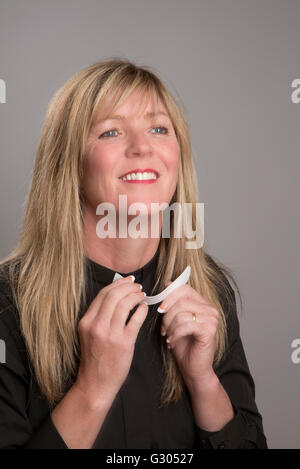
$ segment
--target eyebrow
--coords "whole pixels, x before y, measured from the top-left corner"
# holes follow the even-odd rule
[[[122,115],[112,115],[98,121],[98,124],[104,122],[108,120],[125,120],[126,118],[126,116]],[[169,118],[169,115],[163,111],[155,113],[156,112],[149,112],[144,115],[144,119],[150,119],[159,115],[163,115]]]

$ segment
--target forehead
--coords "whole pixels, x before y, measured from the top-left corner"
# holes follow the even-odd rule
[[[155,91],[145,92],[144,90],[136,89],[127,96],[112,94],[106,97],[99,107],[94,119],[98,123],[105,120],[110,119],[116,116],[120,118],[128,116],[133,117],[140,115],[144,115],[145,118],[149,118],[154,117],[155,114],[163,113],[168,116],[167,110],[158,95]]]

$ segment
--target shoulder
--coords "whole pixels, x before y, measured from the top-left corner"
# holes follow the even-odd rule
[[[26,357],[26,348],[21,331],[19,314],[14,299],[12,289],[9,278],[8,269],[9,265],[3,263],[0,267],[0,337],[2,345],[5,350],[5,366],[12,369],[16,372],[24,374],[24,367],[26,367],[27,358]]]
[[[15,303],[13,297],[13,292],[9,277],[9,263],[4,264],[0,265],[0,319],[2,318],[5,312],[9,309],[15,309]]]
[[[9,275],[10,263],[6,262],[5,264],[0,264],[0,318],[4,312],[8,309],[16,309],[13,293],[12,285],[11,284]]]

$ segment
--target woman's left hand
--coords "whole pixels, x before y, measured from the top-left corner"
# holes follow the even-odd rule
[[[166,299],[161,303],[160,307],[166,311],[163,315],[162,320],[162,332],[166,332],[166,339],[168,338],[170,347],[175,357],[182,375],[186,384],[201,386],[208,378],[214,376],[214,372],[212,368],[215,350],[216,335],[219,319],[219,312],[195,290],[188,284],[179,287],[168,295]],[[193,312],[196,316],[196,320],[193,320]],[[167,287],[171,282],[170,281],[166,283]]]

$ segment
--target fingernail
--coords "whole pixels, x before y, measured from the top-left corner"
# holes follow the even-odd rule
[[[129,276],[131,277],[133,282],[135,281],[135,276],[131,275]]]
[[[170,342],[169,338],[166,338],[166,342],[169,343],[170,343]]]
[[[157,311],[160,313],[162,313],[166,312],[167,307],[168,307],[167,303],[162,303],[158,309],[157,307]]]
[[[161,331],[161,335],[164,336],[166,335],[166,332],[162,327]]]

